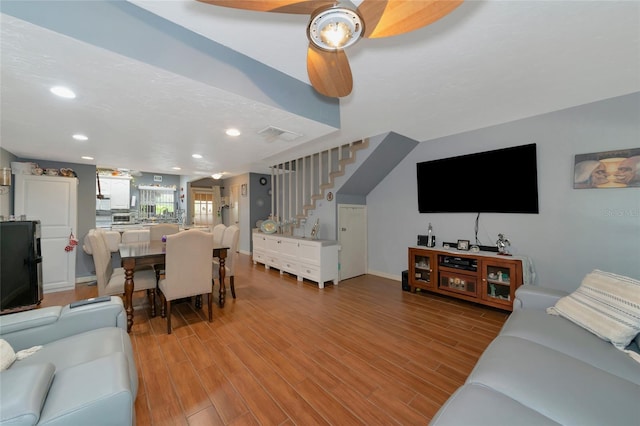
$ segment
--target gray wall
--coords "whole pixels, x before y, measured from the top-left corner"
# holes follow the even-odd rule
[[[250,173],[248,190],[250,207],[249,205],[249,226],[252,230],[258,220],[266,220],[269,216],[271,212],[271,197],[268,192],[271,188],[271,176],[266,174]],[[261,185],[259,181],[261,177],[267,178],[267,183],[265,185]],[[250,240],[249,251],[252,251],[252,241]]]
[[[249,183],[249,173],[229,178],[223,180],[223,184],[222,195],[230,198],[232,186],[238,186],[238,225],[240,229],[240,235],[238,245],[238,250],[243,253],[250,253],[251,236],[250,215],[249,189],[247,186],[247,195],[243,196],[240,189],[241,185]],[[230,209],[223,209],[222,215],[224,224],[228,226],[233,225],[230,216]]]
[[[407,269],[407,247],[415,245],[416,235],[425,233],[430,221],[439,242],[461,239],[474,240],[475,214],[419,214],[417,203],[416,162],[429,160],[531,143],[537,143],[540,214],[481,214],[478,237],[482,244],[493,245],[499,233],[504,233],[511,241],[514,254],[529,256],[533,261],[537,274],[537,284],[570,291],[576,288],[587,273],[596,268],[640,279],[640,188],[596,189],[573,190],[573,162],[576,154],[640,147],[640,93],[628,95],[474,131],[420,143],[367,197],[368,215],[368,263],[370,272],[400,280],[402,270]],[[468,187],[451,196],[463,196],[466,190],[473,191],[473,178]],[[507,202],[509,194],[495,194]],[[438,184],[447,185],[445,179]]]

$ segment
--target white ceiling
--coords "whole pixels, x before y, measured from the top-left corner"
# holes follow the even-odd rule
[[[404,35],[382,39],[364,39],[347,51],[355,81],[352,94],[340,100],[340,129],[301,116],[141,62],[34,25],[5,14],[1,14],[1,146],[16,156],[162,173],[201,176],[223,171],[232,175],[250,171],[267,172],[267,165],[344,143],[392,131],[420,141],[424,141],[625,94],[640,91],[640,1],[572,1],[466,1],[450,15],[432,25]],[[306,16],[233,10],[186,0],[134,0],[130,2],[306,83]],[[270,124],[304,135],[293,141],[266,141],[256,133]],[[81,89],[76,100],[60,100],[46,92],[53,82],[63,82]],[[222,132],[230,124],[242,130],[242,136],[233,140]],[[78,132],[88,134],[89,142],[75,142],[70,136]],[[202,160],[191,159],[192,152],[204,155]],[[80,159],[82,155],[94,156],[93,162]],[[183,167],[179,173],[171,169],[175,166]]]

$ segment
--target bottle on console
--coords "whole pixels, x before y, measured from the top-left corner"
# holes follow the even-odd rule
[[[431,223],[430,222],[428,226],[427,241],[427,247],[435,247],[435,237],[432,233],[433,231]]]

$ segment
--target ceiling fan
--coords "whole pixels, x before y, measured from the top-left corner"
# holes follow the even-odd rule
[[[344,97],[351,93],[353,85],[351,69],[344,49],[352,45],[361,38],[383,38],[406,33],[430,24],[446,16],[461,4],[464,0],[364,0],[356,7],[349,1],[307,0],[197,0],[204,3],[231,8],[256,11],[297,14],[310,14],[310,20],[307,30],[309,45],[307,56],[307,71],[312,85],[317,92],[329,97]]]

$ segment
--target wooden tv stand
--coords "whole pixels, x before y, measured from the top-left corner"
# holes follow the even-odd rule
[[[408,252],[409,271],[408,283],[413,293],[418,289],[453,297],[509,311],[513,311],[513,302],[516,289],[523,284],[523,257],[504,256],[491,252],[474,252],[451,249],[442,249],[422,247],[409,247]]]

